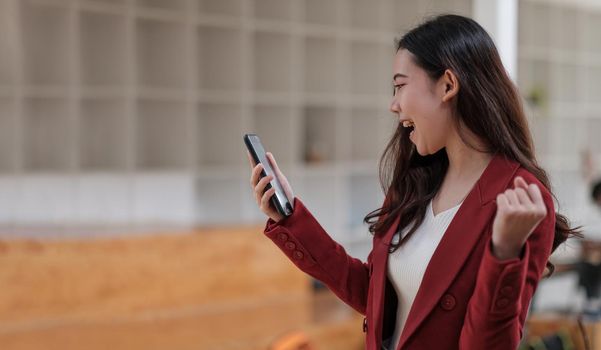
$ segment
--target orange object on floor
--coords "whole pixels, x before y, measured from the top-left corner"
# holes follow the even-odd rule
[[[310,340],[303,332],[298,331],[286,334],[277,339],[270,345],[269,350],[313,350],[315,349]]]

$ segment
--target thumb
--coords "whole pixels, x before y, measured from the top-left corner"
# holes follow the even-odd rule
[[[521,187],[522,188],[527,190],[528,189],[528,185],[524,179],[520,176],[517,176],[514,180],[514,184],[515,188]]]
[[[278,176],[282,175],[276,161],[271,152],[266,152],[266,155],[271,165],[271,166]]]

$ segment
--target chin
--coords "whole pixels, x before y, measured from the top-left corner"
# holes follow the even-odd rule
[[[430,155],[430,153],[425,150],[422,149],[416,145],[415,144],[415,149],[418,154],[423,157]]]
[[[415,149],[418,154],[423,157],[425,157],[437,154],[438,153],[442,150],[445,150],[445,147],[438,148],[436,151],[432,151],[418,147],[417,143],[416,145],[415,143]]]

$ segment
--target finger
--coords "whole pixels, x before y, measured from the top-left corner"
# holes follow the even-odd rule
[[[526,189],[528,188],[528,184],[526,182],[521,176],[517,176],[514,180],[514,187],[517,188],[522,188]]]
[[[505,209],[509,207],[509,203],[505,194],[502,193],[498,195],[496,199],[496,202],[498,209]]]
[[[275,188],[271,188],[263,194],[263,195],[260,202],[260,207],[263,211],[267,213],[271,210],[270,205],[270,200],[271,196],[275,193]]]
[[[536,208],[534,204],[526,190],[520,187],[520,188],[515,189],[514,191],[516,194],[520,203],[527,208],[531,210],[537,209]]]
[[[256,185],[259,180],[260,175],[263,168],[262,164],[258,163],[254,168],[252,172],[251,178],[250,182],[252,187],[256,186]]]
[[[266,152],[266,155],[270,164],[272,168],[278,176],[279,177],[281,173],[276,161],[271,152]]]
[[[541,191],[538,185],[534,184],[530,184],[528,188],[528,191],[533,200],[534,203],[538,204],[539,203],[543,203],[544,205],[544,202]]]
[[[289,184],[286,177],[281,171],[277,164],[276,160],[270,152],[267,152],[266,155],[278,179],[284,184],[284,183],[289,186]]]
[[[291,203],[291,205],[293,205],[292,200],[293,202],[294,196],[293,191],[287,178],[281,171],[277,164],[277,163],[272,153],[268,152],[266,152],[266,154],[277,177],[281,183],[284,189],[284,191],[287,197]]]
[[[269,175],[264,177],[257,183],[257,184],[254,189],[258,199],[259,199],[264,192],[267,185],[273,178],[273,176]]]
[[[509,206],[520,206],[520,203],[516,193],[512,190],[508,190],[504,193],[507,199]]]
[[[534,203],[537,208],[540,208],[542,214],[543,213],[547,214],[547,209],[543,199],[541,191],[538,185],[532,183],[529,187],[529,192],[532,198]]]

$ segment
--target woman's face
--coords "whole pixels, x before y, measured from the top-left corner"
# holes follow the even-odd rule
[[[405,49],[400,49],[395,56],[393,64],[393,78],[394,94],[390,106],[390,111],[399,118],[400,124],[414,124],[414,129],[410,135],[410,140],[414,143],[419,154],[423,156],[436,153],[446,145],[448,137],[452,129],[451,118],[451,104],[443,99],[447,90],[443,77],[438,81],[432,81],[425,71],[414,62],[411,53]]]

